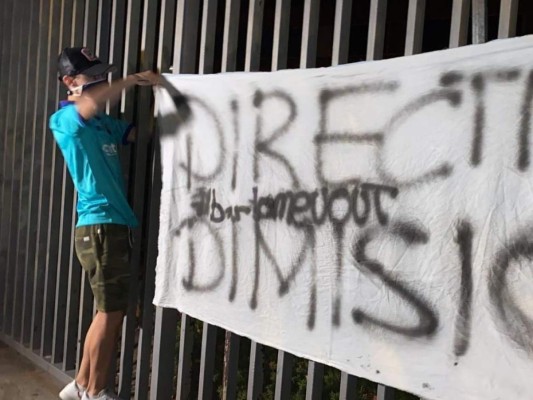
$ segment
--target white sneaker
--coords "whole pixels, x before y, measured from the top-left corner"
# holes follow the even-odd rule
[[[106,390],[102,390],[96,397],[92,397],[86,392],[83,393],[83,397],[81,397],[81,400],[123,400],[117,396],[119,395],[113,394],[113,393]]]
[[[75,380],[73,380],[73,381],[66,385],[59,394],[60,399],[65,400],[79,400],[81,399],[84,392],[85,392],[85,388],[82,387],[77,384]]]

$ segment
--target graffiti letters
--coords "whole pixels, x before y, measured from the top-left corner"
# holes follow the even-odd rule
[[[444,258],[451,291],[450,300],[454,305],[452,349],[455,357],[464,357],[472,346],[472,322],[476,313],[474,293],[482,286],[488,290],[493,319],[516,345],[533,355],[533,319],[524,312],[507,279],[519,261],[532,261],[533,244],[524,230],[505,240],[494,237],[488,279],[476,277],[476,247],[493,210],[477,209],[475,201],[488,200],[477,193],[492,195],[500,190],[490,180],[504,177],[478,178],[485,167],[502,174],[511,169],[517,182],[530,171],[531,109],[533,105],[533,71],[510,68],[488,68],[474,71],[455,69],[443,70],[428,87],[411,89],[401,79],[344,78],[343,83],[330,82],[302,95],[278,86],[268,89],[251,86],[246,96],[229,95],[228,104],[184,94],[189,103],[190,119],[178,129],[182,156],[176,163],[182,185],[176,190],[180,197],[180,219],[173,220],[172,233],[188,254],[188,268],[182,273],[181,288],[191,293],[221,291],[229,305],[245,297],[249,310],[260,310],[265,296],[281,298],[305,284],[307,330],[314,330],[318,321],[317,306],[323,301],[331,302],[329,321],[335,330],[346,325],[385,332],[392,335],[431,341],[445,322],[438,299],[422,281],[404,281],[382,254],[401,254],[399,264],[413,271],[413,263],[428,264],[424,258],[412,260],[408,254],[425,249],[433,264]],[[359,274],[379,282],[384,298],[393,299],[415,318],[409,322],[394,316],[381,317],[350,302],[347,287],[357,290],[346,277]],[[513,114],[516,125],[498,128],[511,139],[498,142],[490,110],[499,106],[490,94],[506,90],[516,96],[505,112]],[[324,268],[331,272],[330,298],[320,298],[319,277]],[[199,145],[202,132],[196,126],[211,126],[210,153],[206,155]],[[268,293],[262,289],[266,275],[274,277],[276,293]],[[209,274],[198,272],[201,261],[208,260]]]

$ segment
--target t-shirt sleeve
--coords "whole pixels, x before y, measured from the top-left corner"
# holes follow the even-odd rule
[[[128,122],[121,120],[115,119],[111,119],[113,126],[113,133],[117,142],[121,143],[124,145],[130,144],[127,139],[129,134],[134,127],[134,125]]]
[[[51,116],[49,124],[51,130],[56,134],[71,136],[75,136],[80,132],[81,128],[85,127],[86,121],[82,118],[74,104],[63,107]]]

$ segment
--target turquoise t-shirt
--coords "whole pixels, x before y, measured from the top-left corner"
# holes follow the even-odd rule
[[[78,200],[77,207],[78,217],[77,226],[110,223],[126,225],[132,227],[138,226],[138,222],[127,200],[122,170],[118,154],[118,148],[120,144],[127,144],[127,136],[132,126],[122,121],[112,118],[104,113],[100,113],[86,121],[79,115],[76,105],[72,102],[62,102],[60,109],[51,116],[49,124],[58,145],[61,150],[78,193]]]

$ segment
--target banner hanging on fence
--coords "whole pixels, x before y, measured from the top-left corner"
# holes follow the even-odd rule
[[[165,76],[184,96],[175,102],[167,90],[158,90],[157,99],[160,117],[163,181],[155,304],[173,308],[265,344],[336,367],[350,373],[434,399],[526,399],[533,393],[533,171],[532,158],[533,38],[525,37],[410,57],[320,69],[259,73],[238,73],[207,76]]]

